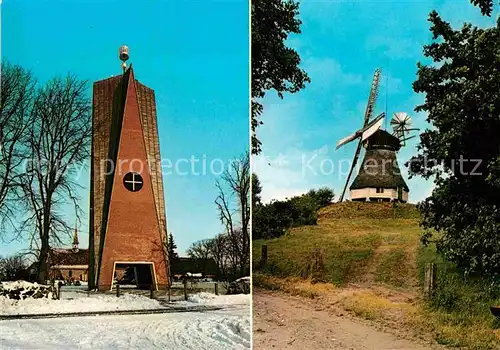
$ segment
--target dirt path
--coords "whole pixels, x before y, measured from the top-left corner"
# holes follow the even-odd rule
[[[400,339],[394,335],[376,329],[360,321],[324,309],[320,306],[316,306],[314,301],[281,293],[265,291],[256,289],[253,294],[253,349],[329,349],[382,350],[399,349],[412,350],[419,349],[424,350],[433,349],[433,347],[416,344],[408,340]]]

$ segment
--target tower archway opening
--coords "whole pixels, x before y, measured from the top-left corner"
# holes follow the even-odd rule
[[[120,288],[142,290],[149,290],[152,286],[155,291],[157,289],[154,265],[152,262],[115,262],[114,271],[114,284],[119,284]]]

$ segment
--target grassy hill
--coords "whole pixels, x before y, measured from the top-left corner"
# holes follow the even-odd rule
[[[275,239],[253,241],[253,284],[265,288],[275,288],[299,295],[334,301],[344,309],[362,317],[398,327],[406,326],[415,334],[430,334],[439,344],[470,349],[500,349],[500,320],[495,319],[489,312],[489,306],[500,303],[500,297],[487,291],[488,286],[480,281],[465,282],[451,264],[443,262],[433,246],[421,247],[420,240],[419,214],[415,205],[408,204],[372,203],[345,202],[333,204],[318,211],[318,224],[290,229],[285,235]],[[427,302],[421,298],[423,267],[426,262],[438,262],[438,285],[435,297]],[[263,244],[268,246],[268,266],[258,269]]]
[[[341,285],[345,283],[361,283],[382,282],[400,286],[416,286],[416,259],[420,230],[418,223],[419,214],[414,205],[408,204],[400,204],[394,207],[389,203],[362,203],[347,202],[333,204],[320,210],[318,214],[318,225],[293,228],[283,236],[273,240],[258,240],[253,242],[253,263],[257,264],[261,254],[261,248],[264,243],[268,246],[268,263],[263,272],[280,277],[312,277],[316,280]]]
[[[319,218],[326,219],[378,219],[419,219],[420,215],[415,204],[402,203],[394,204],[390,203],[366,202],[343,202],[332,204],[319,210],[318,214]]]

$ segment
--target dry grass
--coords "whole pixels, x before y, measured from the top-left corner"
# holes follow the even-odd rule
[[[452,298],[464,299],[460,308],[447,310],[437,307],[432,308],[420,298],[418,265],[436,258],[435,250],[422,252],[419,241],[420,231],[415,208],[410,205],[395,210],[388,204],[343,203],[332,205],[320,211],[318,225],[301,227],[290,230],[285,236],[271,240],[258,240],[253,242],[253,254],[254,264],[259,260],[262,244],[268,245],[268,266],[262,271],[254,272],[253,281],[256,286],[283,291],[295,295],[319,299],[323,302],[336,305],[360,317],[379,322],[396,329],[404,327],[414,334],[427,334],[437,342],[447,346],[481,350],[500,349],[500,322],[494,320],[485,306],[493,301],[470,298],[475,289],[446,283],[443,297],[453,294]],[[310,265],[311,251],[320,250],[324,260],[323,283],[311,283],[311,276],[307,273]]]
[[[375,219],[419,219],[419,214],[414,204],[398,204],[394,206],[392,203],[376,202],[371,202],[367,203],[363,202],[344,202],[342,203],[337,203],[321,209],[318,214],[319,218],[330,219],[342,219],[351,218],[358,219],[362,218]]]
[[[408,263],[415,254],[420,232],[416,219],[401,219],[397,220],[387,219],[362,219],[358,220],[342,219],[320,219],[317,226],[305,226],[292,229],[284,236],[270,240],[257,240],[253,242],[253,261],[256,265],[260,258],[261,248],[264,243],[268,246],[268,264],[264,272],[277,277],[308,277],[308,268],[312,251],[318,250],[322,252],[325,268],[321,279],[338,286],[348,283],[357,283],[372,282],[376,277],[377,281],[401,286],[410,281],[400,279],[414,271],[414,266]],[[377,253],[393,249],[395,258],[400,260],[400,269],[396,271],[387,267],[392,263],[386,261],[386,255]],[[413,279],[410,284],[415,284]]]
[[[305,280],[300,278],[280,278],[258,273],[254,273],[252,276],[252,280],[254,285],[265,289],[282,291],[292,295],[296,295],[313,299],[317,297],[327,295],[335,291],[336,288],[331,284],[319,283],[313,283],[309,280]]]
[[[500,331],[497,329],[492,329],[492,325],[481,316],[470,315],[467,323],[465,324],[458,320],[461,318],[456,314],[441,311],[431,310],[422,305],[416,313],[408,315],[406,322],[413,328],[433,335],[437,343],[451,347],[456,347],[474,350],[487,350],[500,349]]]
[[[409,312],[416,312],[416,307],[410,303],[392,301],[385,297],[379,296],[370,291],[365,291],[361,292],[356,292],[351,296],[343,298],[340,303],[345,310],[350,311],[359,316],[366,319],[385,319],[391,321],[405,316]]]

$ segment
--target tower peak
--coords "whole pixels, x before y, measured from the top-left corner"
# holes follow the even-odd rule
[[[126,62],[129,58],[129,50],[128,46],[124,45],[121,45],[119,49],[119,58],[122,62],[122,67],[124,73],[126,69]]]
[[[78,245],[79,247],[78,235],[77,228],[75,224],[75,228],[73,236],[73,249],[75,252],[79,250]]]

